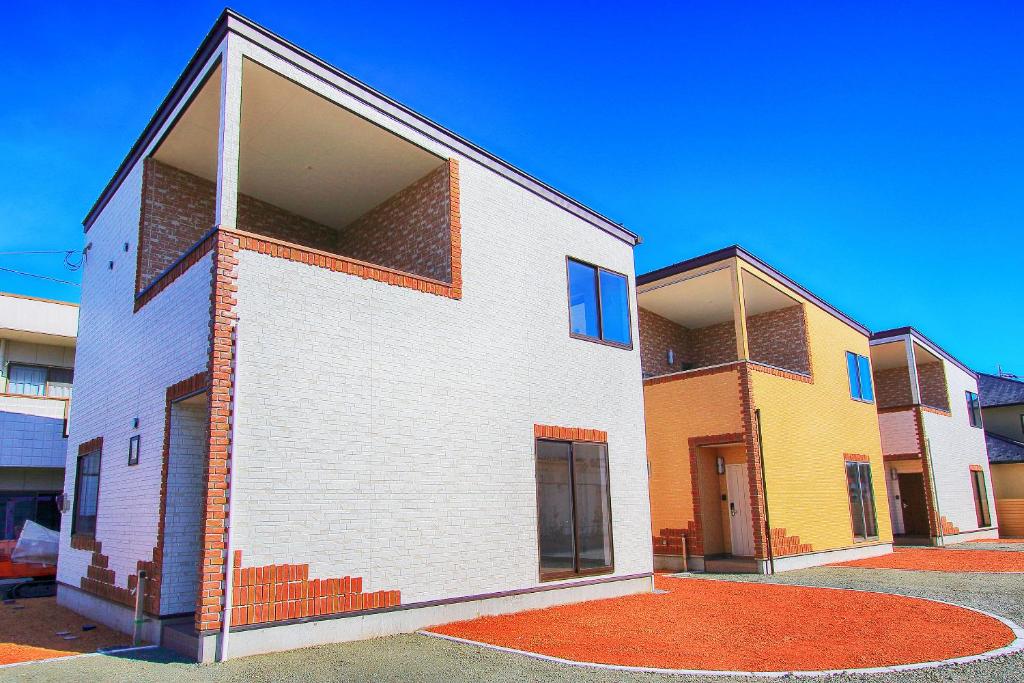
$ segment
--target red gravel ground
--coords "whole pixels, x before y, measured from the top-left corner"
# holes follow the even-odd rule
[[[997,620],[963,608],[905,597],[828,589],[657,576],[656,586],[668,594],[643,594],[455,623],[429,629],[435,633],[576,661],[652,668],[761,671],[817,670],[873,667],[939,660],[981,653],[1007,645],[1014,639],[1011,630]]]
[[[953,550],[930,548],[897,548],[894,553],[877,557],[840,563],[831,566],[886,569],[922,570],[946,572],[989,572],[1008,573],[1024,572],[1024,553],[1009,551],[987,550]]]
[[[1001,538],[1003,537],[995,539],[979,539],[967,541],[969,543],[1024,543],[1024,538]]]

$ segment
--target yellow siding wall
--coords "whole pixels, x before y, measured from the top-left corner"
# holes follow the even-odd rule
[[[738,372],[733,367],[727,371],[644,385],[644,390],[652,516],[652,534],[657,535],[662,528],[685,528],[693,518],[693,502],[688,441],[690,437],[742,432]]]
[[[1001,537],[1024,537],[1024,463],[991,464],[991,474],[993,490],[996,503],[996,511]]]
[[[850,396],[845,354],[848,350],[869,357],[868,337],[777,283],[772,283],[805,304],[813,383],[775,376],[752,370],[753,402],[761,411],[763,449],[770,522],[772,529],[785,529],[786,536],[798,536],[800,543],[811,544],[816,551],[854,546],[844,465],[844,453],[870,456],[880,542],[890,542],[892,538],[877,413],[874,405],[853,400]]]

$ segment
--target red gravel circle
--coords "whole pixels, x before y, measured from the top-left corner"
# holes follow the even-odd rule
[[[668,594],[643,594],[477,619],[431,628],[430,632],[575,661],[648,668],[720,671],[802,671],[876,667],[934,661],[979,654],[1008,645],[1014,638],[1013,632],[1000,621],[966,608],[901,596],[841,590],[657,576],[655,583]]]
[[[974,573],[1017,573],[1024,572],[1024,553],[1013,551],[987,550],[954,550],[934,548],[897,548],[893,554],[835,564],[831,566],[882,569],[921,570],[957,573],[961,572]]]

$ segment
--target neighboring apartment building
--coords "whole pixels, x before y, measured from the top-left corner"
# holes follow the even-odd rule
[[[978,373],[978,382],[992,481],[992,489],[997,515],[1001,537],[1024,537],[1024,382],[1017,378]]]
[[[88,216],[76,393],[66,491],[75,501],[63,525],[58,600],[102,622],[127,630],[141,589],[149,638],[202,660],[388,634],[483,614],[652,590],[652,562],[633,270],[634,234],[229,10],[222,15]]]
[[[892,550],[889,518],[884,503],[884,474],[868,364],[868,330],[743,249],[731,247],[637,277],[637,286],[656,567],[680,567],[684,543],[690,569],[784,570],[888,553]]]
[[[975,373],[915,329],[906,327],[872,334],[871,351],[891,517],[896,542],[914,544],[937,544],[997,536],[996,520],[990,487],[991,480]]]
[[[63,488],[67,443],[68,409],[71,397],[79,307],[74,304],[0,292],[0,447],[0,559],[7,555],[27,519],[57,530],[60,525],[58,498]]]

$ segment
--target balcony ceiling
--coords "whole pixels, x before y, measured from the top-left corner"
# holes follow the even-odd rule
[[[717,270],[638,293],[639,306],[690,329],[696,329],[733,320],[732,270],[729,266]],[[798,304],[795,300],[759,278],[744,271],[742,275],[743,279],[746,311],[749,316]]]
[[[874,370],[882,370],[908,367],[906,348],[902,339],[889,342],[871,345],[871,361]],[[940,358],[921,345],[915,342],[914,347],[916,360],[918,365],[941,362]]]
[[[239,160],[239,191],[330,227],[341,228],[437,167],[444,160],[310,91],[247,59],[243,64],[242,107]],[[219,69],[207,82],[154,156],[159,160],[214,182],[216,178],[219,101]]]

